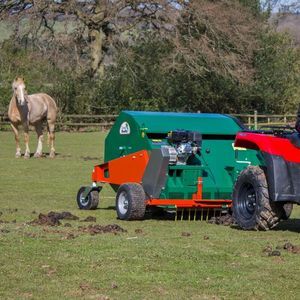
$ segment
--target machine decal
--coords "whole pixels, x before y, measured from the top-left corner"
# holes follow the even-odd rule
[[[120,127],[120,132],[119,130],[120,135],[129,135],[130,133],[130,127],[128,123],[129,122],[123,122]]]

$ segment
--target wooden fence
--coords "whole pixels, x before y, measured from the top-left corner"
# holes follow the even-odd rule
[[[100,130],[102,131],[109,130],[113,124],[117,116],[118,115],[75,115],[59,114],[56,125],[57,130],[64,131],[96,131]],[[247,126],[253,129],[257,129],[263,126],[278,126],[289,125],[293,126],[296,118],[295,114],[277,115],[268,115],[258,114],[256,110],[251,114],[231,114],[239,119]],[[5,130],[10,129],[9,122],[8,118],[6,113],[0,113],[0,130]]]

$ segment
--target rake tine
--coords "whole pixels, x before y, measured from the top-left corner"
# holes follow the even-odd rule
[[[214,209],[213,212],[213,217],[215,218],[216,213],[216,209]]]
[[[191,209],[189,207],[188,214],[188,219],[190,222],[190,216],[191,218],[190,212],[191,214]]]
[[[196,221],[197,209],[198,208],[195,208],[194,213],[194,221]]]
[[[200,220],[203,221],[203,208],[201,208],[201,216]]]
[[[181,222],[183,220],[184,208],[182,208],[181,213]]]
[[[209,213],[209,208],[208,208],[206,216],[206,221],[208,221]]]
[[[176,206],[175,215],[175,221],[177,221],[178,215],[178,210],[176,205],[175,208]]]

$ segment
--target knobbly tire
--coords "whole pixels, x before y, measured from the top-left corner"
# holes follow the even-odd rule
[[[278,206],[278,204],[270,201],[268,187],[266,177],[264,172],[259,166],[249,166],[241,172],[234,186],[233,195],[233,215],[236,222],[242,229],[248,230],[252,229],[261,230],[268,230],[275,227],[283,217],[283,209]]]
[[[81,187],[78,192],[77,195],[77,203],[79,208],[83,210],[94,210],[98,207],[99,201],[99,192],[96,190],[92,190],[85,199],[84,197],[83,199],[82,195],[85,189],[85,187]]]
[[[146,209],[146,204],[145,200],[146,198],[145,193],[143,188],[140,184],[134,183],[127,183],[121,185],[118,190],[116,197],[116,209],[118,218],[122,220],[140,220],[144,218]]]

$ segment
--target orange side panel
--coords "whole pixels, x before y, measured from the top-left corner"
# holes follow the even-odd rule
[[[199,200],[175,199],[148,199],[147,201],[147,205],[154,206],[175,206],[178,208],[221,208],[225,206],[229,208],[233,205],[231,200],[223,199],[205,199]]]
[[[115,159],[103,164],[95,166],[92,175],[92,182],[100,182],[113,184],[120,185],[127,182],[132,182],[141,183],[144,172],[149,160],[149,156],[148,151],[144,150],[127,155],[126,156]]]

